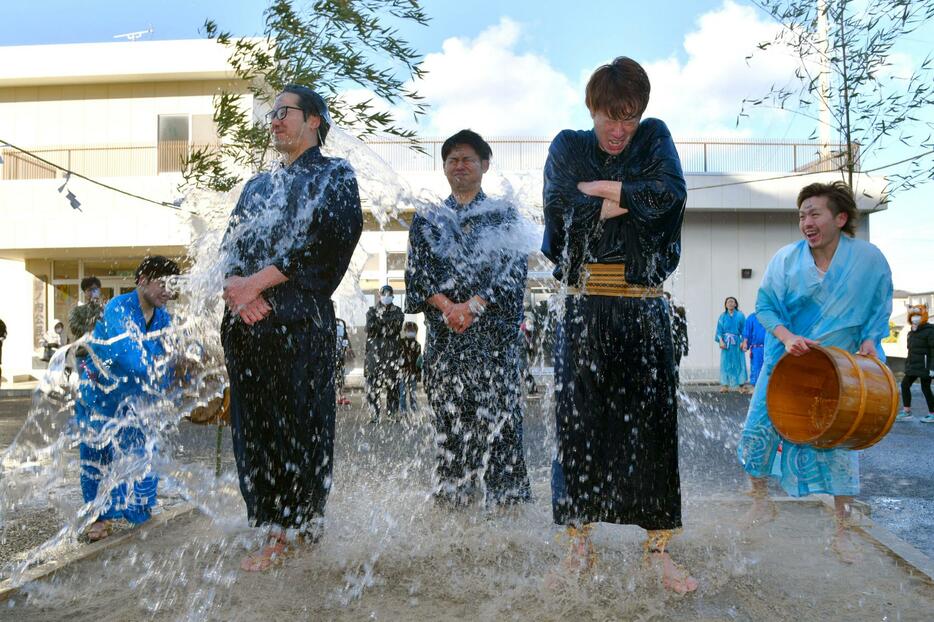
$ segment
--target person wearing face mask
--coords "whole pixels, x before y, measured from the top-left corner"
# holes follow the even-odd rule
[[[934,423],[934,398],[931,387],[934,376],[934,327],[929,322],[928,312],[925,305],[917,305],[909,309],[908,317],[910,329],[907,339],[908,354],[905,365],[905,373],[901,385],[903,408],[897,417],[899,421],[911,420],[911,387],[915,380],[919,381],[927,406],[928,414],[920,420],[924,423]]]
[[[404,326],[402,376],[400,380],[400,413],[404,415],[410,412],[415,412],[418,408],[416,393],[418,380],[420,375],[421,346],[417,340],[417,325],[413,322],[406,322]]]
[[[67,337],[65,333],[64,323],[57,319],[53,319],[52,324],[52,328],[47,331],[39,342],[43,349],[43,355],[41,360],[45,362],[50,361],[52,356],[55,351],[67,343]]]
[[[552,470],[553,521],[568,528],[570,550],[562,566],[575,575],[593,570],[595,557],[589,534],[593,523],[634,524],[646,529],[645,557],[662,576],[663,586],[680,594],[695,590],[698,582],[672,560],[666,545],[682,523],[678,444],[677,379],[669,309],[663,296],[662,283],[677,269],[681,253],[681,231],[687,197],[686,183],[672,136],[663,120],[642,117],[648,105],[651,86],[644,68],[631,58],[621,56],[595,70],[585,88],[585,102],[593,121],[592,130],[563,130],[552,140],[545,165],[543,201],[545,228],[542,251],[555,265],[554,275],[566,293],[555,335],[555,410],[557,451]]]
[[[368,310],[366,320],[366,343],[365,374],[366,396],[372,423],[376,423],[380,420],[382,398],[385,393],[387,414],[391,418],[397,415],[399,404],[399,382],[403,351],[401,337],[404,315],[402,309],[393,303],[394,297],[393,287],[387,284],[380,289],[378,302]]]
[[[124,519],[135,525],[147,521],[156,502],[158,477],[148,470],[139,475],[120,478],[109,490],[100,490],[102,483],[110,483],[115,474],[107,472],[113,462],[124,463],[123,456],[147,457],[153,449],[147,443],[146,421],[136,419],[139,405],[165,392],[173,378],[166,342],[166,330],[171,324],[171,317],[164,307],[171,297],[168,279],[179,274],[178,264],[164,257],[152,256],[144,259],[136,270],[136,290],[111,299],[95,326],[92,339],[85,345],[89,352],[76,404],[75,418],[82,435],[79,451],[81,466],[81,488],[84,501],[101,510],[85,533],[89,540],[94,541],[109,536],[114,520]]]
[[[885,359],[880,340],[888,336],[893,290],[891,271],[883,254],[876,246],[854,237],[859,213],[852,190],[843,182],[815,183],[802,188],[797,198],[799,228],[803,239],[779,249],[768,264],[757,295],[756,317],[766,330],[763,367],[754,390],[737,450],[738,460],[751,480],[752,506],[742,521],[747,528],[773,520],[777,506],[768,498],[767,478],[775,476],[785,493],[796,498],[818,493],[834,495],[836,526],[830,547],[844,563],[855,563],[860,557],[851,535],[850,507],[860,488],[858,452],[844,448],[823,449],[782,439],[769,419],[767,396],[771,375],[782,355],[803,356],[815,345],[834,346],[858,355]]]

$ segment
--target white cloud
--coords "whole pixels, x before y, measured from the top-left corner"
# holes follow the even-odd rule
[[[522,25],[504,16],[497,25],[489,27],[473,39],[457,37],[444,40],[441,52],[427,54],[422,66],[428,74],[413,86],[432,106],[420,132],[424,134],[446,135],[468,127],[488,136],[521,135],[550,135],[569,125],[575,108],[581,106],[582,95],[574,84],[544,57],[530,53],[519,53],[515,50],[522,36]]]
[[[651,101],[646,114],[665,120],[676,137],[746,136],[756,132],[751,123],[735,125],[743,98],[763,96],[773,84],[784,84],[794,79],[795,59],[774,46],[762,53],[755,47],[760,43],[773,40],[778,26],[753,9],[727,0],[719,9],[702,15],[698,20],[696,29],[685,36],[684,47],[687,57],[684,63],[673,57],[644,64],[653,85]],[[759,117],[775,118],[779,112],[756,112]],[[745,59],[754,52],[753,58]]]

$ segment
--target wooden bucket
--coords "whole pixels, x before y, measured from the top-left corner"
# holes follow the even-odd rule
[[[768,383],[767,406],[769,416],[777,432],[784,438],[796,444],[807,444],[821,449],[834,448],[864,449],[874,445],[886,435],[895,421],[899,399],[895,379],[888,367],[876,358],[852,354],[840,348],[829,346],[812,346],[808,353],[799,357],[786,354],[776,364]]]
[[[229,425],[229,411],[230,405],[229,388],[224,388],[223,397],[216,397],[210,400],[207,405],[198,407],[192,410],[188,417],[191,422],[198,424],[206,424]]]

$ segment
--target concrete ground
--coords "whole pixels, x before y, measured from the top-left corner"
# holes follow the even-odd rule
[[[600,526],[596,539],[604,554],[594,583],[542,592],[541,577],[561,556],[550,521],[548,475],[551,446],[551,407],[547,396],[530,398],[526,409],[525,442],[536,503],[508,517],[440,515],[424,501],[431,467],[429,433],[422,416],[413,423],[386,422],[370,425],[355,393],[352,406],[339,410],[334,491],[328,507],[329,530],[319,549],[286,561],[282,568],[261,577],[245,577],[235,569],[246,546],[242,529],[197,513],[94,559],[77,563],[47,580],[30,585],[0,609],[0,620],[234,619],[522,619],[797,620],[923,620],[934,607],[934,593],[881,552],[863,544],[864,570],[839,564],[826,549],[831,517],[819,504],[783,504],[779,520],[767,531],[745,537],[732,526],[746,505],[735,497],[747,485],[734,453],[749,397],[690,388],[681,398],[680,450],[686,529],[674,549],[702,580],[699,595],[677,600],[657,589],[637,563],[640,537],[637,529]],[[930,476],[934,450],[934,425],[915,422],[898,423],[882,442],[862,453],[863,500],[871,509],[873,519],[934,558],[934,482]],[[213,469],[216,428],[182,423],[175,449],[178,464]],[[14,549],[32,539],[49,537],[60,519],[50,510],[22,518],[14,531],[5,530],[3,546]],[[8,446],[24,421],[29,399],[0,398],[0,451]],[[232,499],[222,510],[243,520],[235,485],[229,431],[224,429],[221,455],[223,474],[216,492]]]

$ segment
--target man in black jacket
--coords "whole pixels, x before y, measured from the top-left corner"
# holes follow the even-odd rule
[[[241,488],[251,523],[271,530],[265,546],[242,561],[241,568],[250,572],[268,569],[287,548],[286,530],[316,539],[331,483],[336,402],[334,385],[335,317],[331,297],[343,277],[362,230],[362,213],[355,173],[347,161],[323,156],[319,150],[332,124],[323,98],[307,87],[289,85],[277,97],[269,118],[274,147],[283,155],[282,167],[256,175],[247,183],[233,212],[221,246],[225,261],[225,312],[221,334],[230,384],[230,414],[233,444]]]
[[[404,314],[400,307],[393,304],[394,295],[393,288],[387,284],[380,289],[378,302],[368,310],[366,321],[366,343],[365,374],[366,396],[371,416],[371,423],[377,423],[380,417],[380,405],[382,393],[386,393],[387,411],[390,418],[397,414],[399,405],[399,385],[402,360],[402,338],[401,333],[404,321]]]

